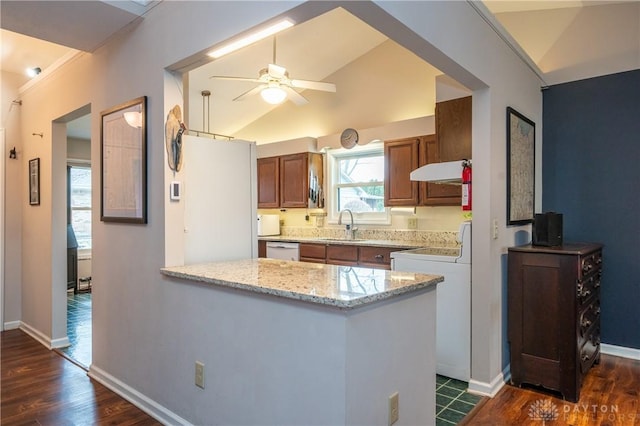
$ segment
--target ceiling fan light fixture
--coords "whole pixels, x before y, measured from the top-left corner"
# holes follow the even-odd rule
[[[294,24],[290,19],[284,19],[272,25],[248,35],[230,43],[226,44],[219,48],[208,53],[207,55],[215,59],[219,58],[229,53],[233,52],[277,33],[293,26]]]
[[[279,104],[285,101],[287,97],[287,92],[277,85],[270,85],[261,90],[260,94],[264,101],[270,104],[275,105]]]

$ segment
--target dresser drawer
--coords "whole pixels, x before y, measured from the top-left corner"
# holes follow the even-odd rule
[[[359,251],[358,266],[369,266],[390,268],[391,259],[390,257],[390,253],[398,249],[390,248],[371,246],[360,246]]]

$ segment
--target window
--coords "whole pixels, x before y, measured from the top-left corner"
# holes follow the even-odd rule
[[[389,224],[389,216],[387,210],[384,206],[384,154],[382,145],[376,144],[372,147],[366,146],[359,149],[330,151],[327,157],[329,161],[329,202],[330,220],[336,221],[340,211],[346,209],[352,210],[356,223],[366,223]]]
[[[78,250],[91,249],[91,169],[87,166],[79,166],[75,165],[70,168],[70,192],[71,222],[78,244]]]

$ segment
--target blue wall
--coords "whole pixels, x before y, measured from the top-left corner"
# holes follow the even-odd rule
[[[601,330],[602,342],[632,348],[640,348],[640,70],[627,72],[552,86],[543,92],[543,211],[563,212],[564,241],[580,241],[605,243],[601,294]]]

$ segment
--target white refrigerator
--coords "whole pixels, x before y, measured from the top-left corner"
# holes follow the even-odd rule
[[[250,258],[257,257],[257,179],[256,146],[255,142],[236,140],[221,140],[192,136],[182,136],[183,162],[181,173],[184,179],[181,200],[184,206],[184,263],[189,264]]]

